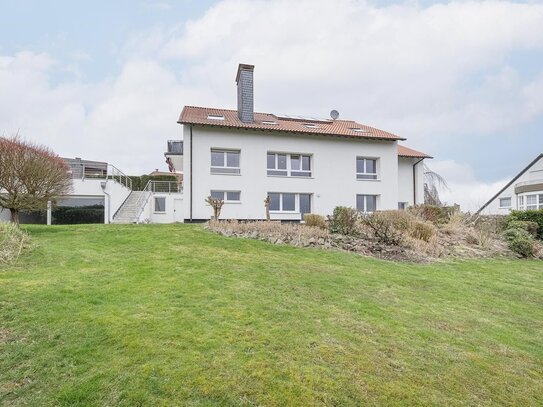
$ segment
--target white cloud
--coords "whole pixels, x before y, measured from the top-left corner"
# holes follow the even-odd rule
[[[431,170],[441,175],[447,181],[447,188],[440,188],[440,199],[448,204],[460,204],[462,211],[476,211],[501,189],[510,180],[504,179],[489,183],[478,180],[472,168],[467,164],[457,162],[453,160],[444,160],[429,163]]]
[[[323,0],[273,1],[232,0],[219,2],[201,17],[183,26],[153,27],[116,46],[121,52],[115,56],[122,67],[118,73],[99,82],[88,82],[78,70],[47,55],[24,52],[0,58],[0,131],[10,132],[19,129],[26,137],[48,144],[60,153],[110,161],[128,172],[145,172],[164,167],[162,155],[166,140],[180,138],[182,129],[175,123],[184,104],[234,107],[236,99],[234,84],[235,70],[239,62],[255,63],[255,105],[259,111],[326,116],[332,108],[339,109],[342,118],[351,118],[395,132],[409,138],[408,145],[432,153],[444,136],[455,135],[461,143],[466,134],[480,133],[486,135],[520,126],[543,113],[543,67],[533,78],[523,77],[507,59],[512,51],[542,53],[543,46],[543,5],[506,2],[459,2],[423,7],[414,2],[380,8],[369,2],[349,0],[331,2]],[[475,192],[483,188],[474,175],[451,181],[451,198],[473,194],[453,187],[469,186]],[[52,86],[51,77],[67,70],[77,74]],[[88,57],[82,49],[74,58],[84,62]],[[152,6],[169,4],[158,1],[145,3]]]

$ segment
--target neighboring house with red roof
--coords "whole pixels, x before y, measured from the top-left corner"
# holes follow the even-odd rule
[[[330,214],[336,206],[354,207],[365,212],[402,208],[410,205],[424,203],[422,161],[431,156],[397,144],[405,139],[391,133],[350,120],[324,119],[254,112],[253,65],[239,64],[237,78],[238,110],[233,110],[188,106],[184,106],[178,121],[183,127],[184,217],[186,221],[210,219],[213,210],[203,201],[209,196],[225,199],[221,219],[263,219],[265,215],[264,199],[269,195],[271,218],[281,220],[301,220],[304,213]]]
[[[487,202],[476,213],[506,215],[512,210],[532,210],[543,209],[543,153],[541,153],[527,166],[522,170]]]

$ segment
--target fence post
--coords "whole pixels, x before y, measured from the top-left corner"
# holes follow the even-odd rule
[[[51,225],[52,223],[52,206],[51,201],[48,201],[47,204],[47,225]]]

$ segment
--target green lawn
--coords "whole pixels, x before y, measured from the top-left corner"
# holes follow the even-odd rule
[[[0,271],[0,405],[125,405],[189,405],[341,406],[356,405],[543,405],[543,262],[491,260],[425,265],[408,265],[374,260],[346,253],[277,246],[257,241],[220,237],[196,225],[95,225],[89,226],[28,227],[34,241],[34,251],[24,254],[17,265]]]

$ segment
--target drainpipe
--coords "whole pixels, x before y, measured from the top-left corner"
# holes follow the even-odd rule
[[[101,187],[104,193],[107,198],[107,218],[105,218],[105,223],[108,224],[110,223],[110,215],[111,217],[110,210],[110,194],[107,192],[106,191],[107,182],[101,182]]]
[[[417,204],[417,200],[416,181],[416,168],[417,164],[418,164],[424,160],[424,157],[413,164],[413,196],[414,200],[413,201],[413,205],[415,205]]]
[[[189,191],[190,195],[190,222],[194,221],[193,220],[193,138],[192,125],[190,125],[190,153],[189,151],[190,166],[189,170],[190,174],[189,177],[190,187]]]

